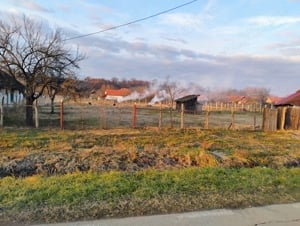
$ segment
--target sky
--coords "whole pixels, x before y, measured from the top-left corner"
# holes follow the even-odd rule
[[[135,79],[151,81],[171,81],[186,87],[198,85],[209,90],[236,89],[242,89],[248,87],[268,88],[271,94],[284,97],[300,89],[300,0],[199,0],[193,1],[187,0],[60,0],[0,0],[0,17],[4,21],[8,14],[19,15],[25,14],[31,18],[44,21],[54,28],[62,28],[66,38],[66,45],[75,46],[87,57],[80,64],[79,77],[83,78],[87,77],[111,79]],[[189,2],[190,4],[145,20],[115,29],[104,31],[103,30],[148,17]],[[79,36],[98,32],[98,33],[83,37]]]

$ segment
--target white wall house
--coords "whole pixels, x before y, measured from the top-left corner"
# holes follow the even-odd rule
[[[106,90],[105,93],[105,100],[111,100],[115,101],[120,102],[124,101],[126,96],[130,95],[130,93],[131,93],[129,89],[125,88],[120,88],[122,89],[114,90]]]
[[[23,90],[23,85],[17,81],[12,77],[6,73],[2,71],[0,71],[0,103],[1,105],[3,100],[3,104],[9,105],[14,104],[19,104],[23,103],[24,99],[24,96],[22,92]]]

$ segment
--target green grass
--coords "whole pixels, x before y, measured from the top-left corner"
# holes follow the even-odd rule
[[[228,169],[208,168],[204,169],[194,168],[188,169],[159,171],[151,170],[133,173],[119,172],[110,172],[99,174],[90,172],[86,173],[77,173],[51,177],[35,176],[24,178],[5,177],[0,180],[0,208],[7,218],[14,216],[20,221],[31,222],[44,222],[85,219],[89,219],[101,216],[121,216],[184,211],[227,207],[232,208],[274,203],[300,201],[300,168],[285,169],[256,168]],[[65,217],[59,214],[55,218],[52,213],[66,213]],[[92,208],[91,212],[86,210]]]
[[[0,141],[0,173],[5,169],[15,169],[16,164],[32,162],[31,166],[39,168],[33,175],[21,178],[7,176],[0,179],[0,223],[15,220],[21,222],[54,222],[127,216],[188,211],[218,208],[238,208],[276,203],[300,201],[300,167],[294,164],[300,159],[300,131],[286,131],[269,133],[260,131],[196,130],[155,130],[151,129],[135,130],[92,130],[86,131],[52,130],[2,129]],[[222,161],[214,157],[214,152],[223,154],[226,158]],[[76,166],[89,166],[80,172],[81,168]]]

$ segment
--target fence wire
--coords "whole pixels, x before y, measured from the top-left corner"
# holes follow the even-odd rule
[[[118,105],[98,103],[96,104],[88,103],[84,104],[64,103],[65,104],[56,103],[53,107],[53,113],[50,105],[41,105],[36,107],[32,106],[34,121],[36,122],[35,117],[37,117],[39,128],[52,129],[60,128],[74,130],[102,129],[125,128],[132,128],[134,123],[135,128],[155,127],[160,128],[177,128],[230,129],[257,129],[261,128],[262,122],[262,115],[260,112],[238,111],[209,111],[204,110],[197,113],[183,113],[179,111],[172,110],[168,107],[137,105],[134,111],[134,104],[123,104]],[[26,127],[25,116],[26,106],[14,105],[4,105],[2,112],[3,118],[2,127]]]

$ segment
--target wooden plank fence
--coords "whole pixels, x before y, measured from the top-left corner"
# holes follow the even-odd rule
[[[204,111],[236,111],[234,112],[240,111],[259,112],[263,111],[262,110],[262,105],[257,103],[250,104],[246,103],[230,103],[217,102],[213,103],[209,103],[203,104],[202,109]]]
[[[263,111],[263,119],[262,128],[265,132],[266,131],[287,130],[299,130],[300,128],[300,108],[298,107],[278,107],[280,108],[272,109],[264,108]]]

